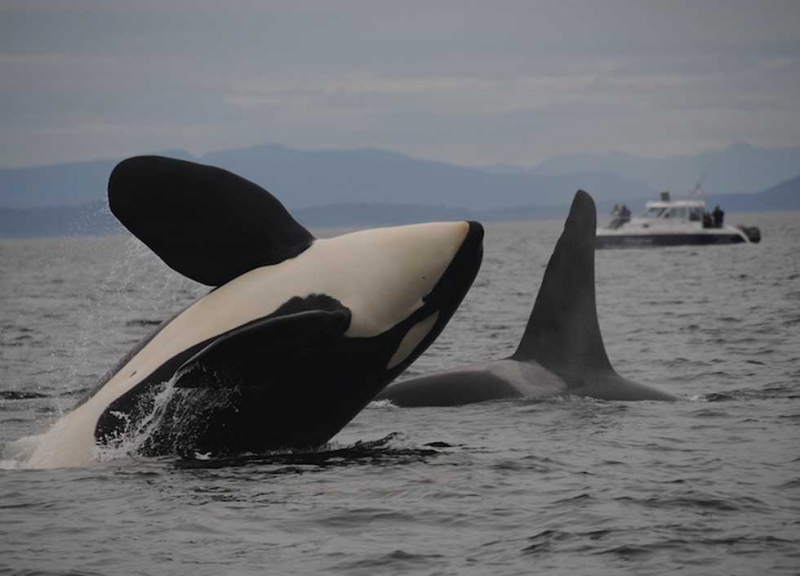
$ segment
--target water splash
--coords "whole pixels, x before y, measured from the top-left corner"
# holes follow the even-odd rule
[[[9,470],[23,468],[25,464],[33,453],[39,442],[41,435],[34,436],[26,436],[0,446],[0,470]]]
[[[133,413],[145,415],[138,419],[128,413],[120,412],[111,413],[124,423],[122,430],[107,438],[105,444],[97,444],[92,452],[95,460],[105,462],[129,457],[138,453],[157,429],[161,423],[168,405],[175,393],[174,379],[153,387],[138,400],[139,407]]]

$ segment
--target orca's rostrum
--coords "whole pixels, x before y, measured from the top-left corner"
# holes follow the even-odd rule
[[[164,157],[149,156],[126,159],[113,170],[109,182],[109,204],[114,215],[173,269],[215,289],[161,326],[126,356],[83,401],[40,438],[28,466],[72,466],[88,464],[102,447],[126,442],[140,455],[227,455],[287,448],[317,447],[330,439],[382,389],[418,357],[444,328],[474,280],[481,262],[483,229],[477,222],[432,223],[361,231],[320,240],[294,220],[276,198],[255,184],[222,169]]]

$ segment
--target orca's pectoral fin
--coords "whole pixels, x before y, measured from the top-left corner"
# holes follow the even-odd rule
[[[124,160],[115,167],[109,178],[108,193],[110,209],[117,219],[173,269],[194,280],[210,286],[219,286],[242,274],[260,266],[271,265],[296,256],[311,245],[314,239],[310,232],[294,220],[279,201],[263,188],[235,174],[219,168],[176,159],[154,156],[140,156]]]
[[[176,372],[175,386],[179,388],[224,387],[255,385],[266,380],[265,374],[275,375],[290,372],[293,366],[303,362],[312,362],[317,352],[332,341],[342,336],[350,324],[350,311],[343,308],[335,310],[313,310],[260,320],[233,330],[217,338],[183,364]]]

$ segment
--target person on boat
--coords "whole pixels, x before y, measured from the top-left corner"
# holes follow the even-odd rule
[[[720,209],[720,208],[717,204],[712,214],[713,218],[714,228],[722,228],[723,226],[724,215],[724,211]]]
[[[631,213],[630,211],[625,204],[623,204],[619,211],[619,216],[622,222],[628,222],[630,219]]]
[[[611,212],[611,220],[609,224],[609,228],[613,229],[617,229],[623,223],[620,217],[620,209],[618,204],[615,204]]]
[[[703,228],[712,228],[713,224],[711,214],[707,211],[703,213]]]

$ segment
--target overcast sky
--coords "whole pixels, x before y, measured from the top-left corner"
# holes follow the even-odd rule
[[[559,153],[624,151],[643,156],[684,155],[724,147],[738,140],[769,147],[800,145],[800,1],[719,0],[489,2],[411,1],[293,1],[0,0],[0,166],[8,167],[121,156],[181,147],[193,153],[272,142],[305,149],[377,147],[465,165],[485,165],[500,162],[528,166]]]

